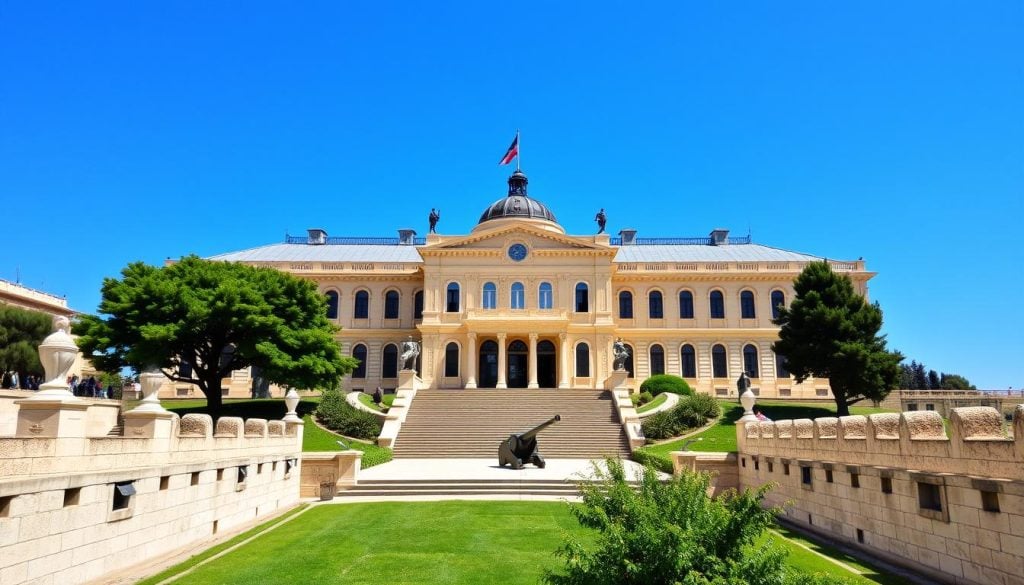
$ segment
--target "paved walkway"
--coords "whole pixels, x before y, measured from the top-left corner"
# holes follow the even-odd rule
[[[545,469],[539,469],[529,464],[520,470],[514,470],[508,467],[498,467],[497,457],[486,459],[413,459],[397,459],[359,472],[359,480],[552,480],[577,480],[592,477],[593,467],[590,459],[547,459]],[[634,461],[624,460],[622,462],[630,475],[640,471],[643,467]]]

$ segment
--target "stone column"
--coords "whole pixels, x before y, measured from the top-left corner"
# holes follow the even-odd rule
[[[528,382],[528,388],[534,389],[539,388],[537,373],[537,349],[538,333],[529,333],[529,358],[528,373],[529,377]]]
[[[477,374],[477,334],[474,332],[469,332],[467,336],[466,363],[466,380],[465,387],[469,389],[477,388],[477,382],[476,378]]]
[[[507,372],[507,358],[506,333],[497,333],[497,339],[499,348],[498,357],[498,374],[496,388],[501,389],[507,388],[507,382],[506,378]]]
[[[567,337],[567,333],[560,333],[559,338],[560,342],[559,349],[560,362],[559,367],[559,388],[570,388],[569,377],[569,366]]]

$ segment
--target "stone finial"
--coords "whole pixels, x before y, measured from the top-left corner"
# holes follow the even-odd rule
[[[783,438],[788,439],[793,437],[793,420],[781,420],[775,422],[775,426],[777,437],[781,439]]]
[[[845,439],[866,439],[867,435],[867,417],[860,415],[838,417],[838,422],[839,436]]]
[[[241,436],[244,428],[244,423],[242,417],[222,417],[217,420],[214,435],[216,437],[224,436],[229,437],[237,437]]]
[[[141,413],[167,413],[168,411],[162,407],[158,396],[158,392],[166,377],[158,371],[148,371],[141,374],[139,378],[142,390],[143,398],[139,405],[130,412]]]
[[[69,333],[70,327],[70,320],[64,316],[58,316],[53,319],[54,331],[45,338],[38,348],[39,357],[45,373],[46,382],[41,385],[39,390],[29,400],[47,401],[58,400],[73,402],[81,401],[71,393],[67,380],[68,374],[78,355],[78,348]]]
[[[964,407],[952,409],[950,418],[956,433],[965,440],[977,439],[1004,439],[1003,422],[1001,414],[995,409],[991,407],[977,406],[979,407]]]
[[[213,421],[211,416],[207,414],[194,414],[185,414],[180,421],[180,436],[193,436],[212,437],[213,433]]]
[[[793,429],[797,439],[813,439],[813,421],[810,419],[797,419],[793,421]]]
[[[877,413],[868,415],[869,431],[869,435],[874,439],[892,440],[899,439],[899,433],[900,415],[896,413]]]
[[[900,415],[900,430],[902,435],[905,430],[905,438],[913,440],[924,440],[947,439],[942,418],[936,411],[913,411],[911,412],[905,412]]]
[[[283,420],[284,422],[293,423],[298,423],[302,421],[297,414],[296,409],[300,401],[300,397],[295,389],[291,387],[286,394],[285,399],[285,403],[288,410]]]
[[[247,419],[244,424],[244,433],[246,437],[264,437],[268,436],[268,421],[265,419]]]
[[[284,436],[285,432],[286,423],[284,421],[272,420],[268,422],[268,436]]]
[[[838,418],[834,417],[821,417],[814,420],[814,430],[816,438],[823,439],[835,439],[837,435]]]

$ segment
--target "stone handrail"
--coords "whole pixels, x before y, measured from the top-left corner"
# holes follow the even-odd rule
[[[359,399],[359,395],[364,393],[362,391],[356,390],[345,395],[346,402],[358,410],[361,410],[375,415],[381,418],[386,418],[386,413],[373,409],[362,403]]]
[[[1007,436],[1001,414],[992,407],[968,407],[952,409],[950,417],[951,436],[947,436],[942,416],[933,411],[921,411],[808,419],[785,420],[773,422],[749,422],[737,428],[739,452],[745,454],[809,460],[823,460],[849,464],[911,468],[934,473],[953,473],[1024,480],[1024,405],[1017,405],[1013,419],[1013,438]]]
[[[670,410],[676,406],[680,400],[679,395],[672,393],[665,393],[662,395],[666,396],[666,400],[661,404],[649,410],[642,412],[638,412],[638,417],[642,419],[657,413]]]

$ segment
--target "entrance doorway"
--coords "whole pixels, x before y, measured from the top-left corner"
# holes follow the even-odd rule
[[[557,386],[556,351],[555,344],[547,340],[542,340],[537,345],[537,375],[539,388],[554,388]]]
[[[510,343],[508,347],[508,361],[507,384],[509,388],[526,388],[528,384],[528,376],[529,348],[522,340],[515,340]]]
[[[488,340],[481,344],[479,352],[479,376],[478,387],[483,388],[495,388],[497,383],[498,375],[498,344],[492,340]]]

